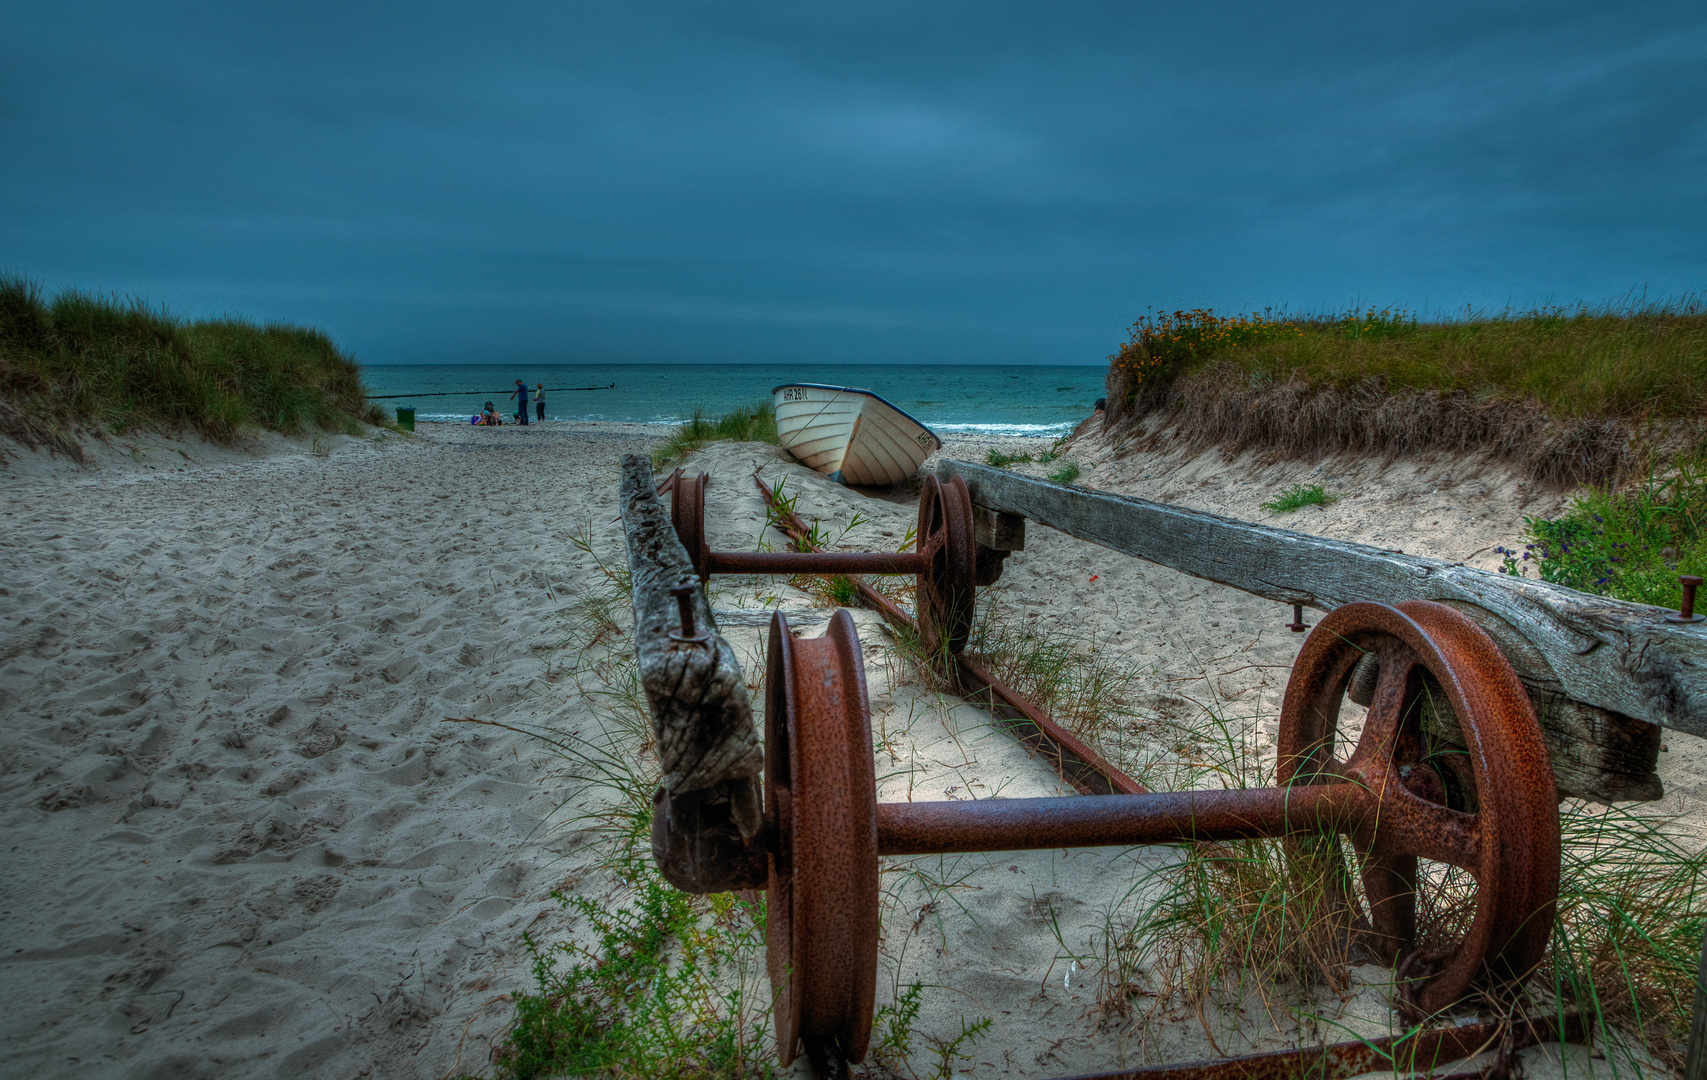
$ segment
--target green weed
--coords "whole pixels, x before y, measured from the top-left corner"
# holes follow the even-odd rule
[[[820,602],[833,606],[846,607],[854,604],[859,594],[854,579],[846,574],[824,575],[795,575],[790,578],[790,584],[811,594]],[[796,551],[830,550],[845,542],[850,534],[871,522],[856,510],[846,524],[834,529],[816,517],[808,524],[803,538],[790,540],[791,548]],[[774,489],[772,502],[766,506],[766,529],[778,529],[795,515],[798,495],[785,489],[787,482],[785,477]],[[909,528],[908,537],[901,547],[903,551],[911,542],[912,532]]]
[[[675,429],[653,454],[654,467],[678,460],[708,444],[722,441],[779,443],[774,406],[768,401],[756,405],[735,410],[713,420],[697,409],[689,422]]]
[[[1621,491],[1597,489],[1575,498],[1566,513],[1555,519],[1525,518],[1530,541],[1521,548],[1495,547],[1495,553],[1503,557],[1503,572],[1520,576],[1532,567],[1539,578],[1583,591],[1665,607],[1678,607],[1682,594],[1678,574],[1707,574],[1707,548],[1702,529],[1707,523],[1707,475],[1700,459],[1678,461],[1663,479],[1653,470],[1644,483]]]
[[[1065,466],[1048,475],[1052,481],[1063,484],[1073,484],[1078,478],[1081,471],[1078,462],[1068,462]]]
[[[1322,485],[1309,485],[1295,484],[1272,501],[1261,504],[1261,508],[1273,512],[1288,512],[1310,505],[1328,506],[1337,500],[1337,496],[1327,494]]]
[[[933,1080],[951,1080],[955,1073],[955,1063],[971,1061],[971,1047],[993,1027],[993,1017],[984,1017],[970,1024],[961,1017],[961,1032],[949,1040],[927,1036],[938,1059],[932,1074]]]
[[[913,1028],[922,1004],[923,983],[914,982],[890,1003],[879,1007],[873,1019],[873,1039],[869,1052],[879,1062],[893,1069],[906,1061],[912,1050]]]
[[[1036,460],[1031,453],[1006,453],[993,449],[988,452],[985,463],[993,467],[1004,468],[1013,464],[1030,463]]]
[[[578,939],[545,947],[523,932],[536,986],[515,996],[515,1023],[494,1057],[502,1075],[520,1078],[567,1073],[657,1077],[752,1077],[772,1074],[767,987],[753,978],[763,946],[763,907],[742,905],[726,894],[704,899],[674,890],[658,875],[647,850],[631,850],[608,869],[633,883],[626,905],[615,906],[580,895],[552,894],[564,907],[578,914],[590,929]]]
[[[825,597],[832,606],[843,607],[851,606],[859,594],[851,577],[837,574],[820,580],[820,587]]]

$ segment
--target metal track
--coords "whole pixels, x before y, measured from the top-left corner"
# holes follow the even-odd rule
[[[1064,780],[1084,795],[1146,794],[1152,790],[1122,772],[1027,699],[970,658],[951,652],[945,653],[955,669],[947,672],[967,699],[988,708],[1004,720],[1022,743],[1050,760]],[[854,574],[849,577],[863,601],[891,624],[916,637],[919,629],[912,615]],[[811,540],[808,525],[776,500],[774,493],[755,472],[753,478],[771,510],[778,526],[800,548],[809,551],[821,551]]]

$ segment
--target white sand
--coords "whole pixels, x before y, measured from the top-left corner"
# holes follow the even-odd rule
[[[151,443],[140,463],[120,447],[96,473],[14,459],[0,544],[1,822],[13,840],[0,894],[0,949],[9,983],[0,1032],[11,1069],[38,1075],[435,1077],[480,1066],[511,1008],[499,995],[528,985],[520,932],[560,941],[574,923],[547,895],[559,884],[611,893],[554,807],[575,795],[536,739],[454,717],[598,733],[600,720],[566,672],[564,602],[597,582],[589,558],[568,542],[582,528],[605,558],[623,560],[614,496],[620,453],[645,448],[648,430],[621,424],[480,429],[425,424],[419,439],[329,440],[327,457],[279,440],[260,458]],[[1097,972],[1074,966],[1097,952],[1120,898],[1173,855],[1151,852],[1055,852],[899,861],[888,867],[880,1004],[914,980],[927,984],[912,1061],[922,1076],[963,1021],[994,1020],[955,1075],[1051,1076],[1281,1044],[1291,1033],[1231,1014],[1134,1029],[1097,1012]],[[1300,640],[1283,629],[1290,610],[1034,528],[997,588],[1004,603],[1122,658],[1140,674],[1141,720],[1111,744],[1134,767],[1168,760],[1166,725],[1210,707],[1265,730]],[[1490,470],[1290,466],[1134,457],[1116,463],[1093,437],[1070,449],[1088,485],[1492,567],[1491,546],[1520,536],[1523,514],[1551,513],[1557,504]],[[884,800],[1056,794],[1059,778],[990,725],[988,715],[908,683],[875,616],[860,612]],[[751,469],[788,480],[807,516],[871,518],[844,546],[896,546],[916,511],[834,486],[760,446],[718,446],[689,463],[714,473],[707,521],[715,547],[753,547],[764,527]],[[714,598],[722,626],[757,671],[769,609],[781,605],[807,634],[819,634],[829,612],[782,583],[718,579]],[[1673,735],[1661,765],[1675,809],[1699,816],[1706,791],[1698,740]],[[1299,479],[1347,496],[1331,508],[1274,516],[1256,506]],[[1380,989],[1369,987],[1343,1005],[1345,1031],[1384,1034],[1393,1022]],[[947,453],[980,461],[987,445],[955,439]]]
[[[548,682],[563,594],[578,574],[567,536],[581,522],[614,516],[617,456],[646,440],[534,428],[479,432],[447,425],[418,440],[338,440],[328,457],[298,454],[81,474],[53,468],[14,484],[2,528],[0,705],[6,726],[0,820],[12,841],[0,893],[0,935],[9,979],[2,1029],[10,1068],[66,1076],[100,1063],[123,1075],[438,1076],[451,1067],[467,1021],[522,978],[519,931],[554,906],[544,895],[572,871],[561,862],[561,836],[533,830],[562,796],[536,742],[498,729],[445,722],[448,716],[557,722],[570,707]]]

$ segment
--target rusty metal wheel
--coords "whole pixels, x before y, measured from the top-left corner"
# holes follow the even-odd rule
[[[766,680],[765,803],[772,837],[767,900],[767,964],[774,997],[774,1020],[780,1064],[789,1066],[801,1045],[820,1075],[836,1075],[866,1056],[874,1010],[879,926],[875,776],[862,654],[853,621],[846,610],[837,610],[821,639],[792,639],[783,613],[772,614]]]
[[[930,569],[917,577],[917,625],[923,647],[933,655],[945,649],[956,654],[964,647],[971,628],[976,600],[977,556],[970,495],[963,477],[955,476],[945,483],[928,474],[921,486],[916,550],[930,558]]]
[[[704,516],[705,504],[705,491],[710,477],[702,472],[691,480],[680,476],[675,484],[671,510],[672,525],[687,554],[694,569],[703,584],[709,580],[709,549],[705,536]]]
[[[1471,620],[1444,604],[1413,600],[1393,607],[1375,603],[1349,603],[1323,618],[1301,648],[1286,690],[1279,732],[1279,778],[1283,784],[1355,781],[1367,791],[1371,809],[1351,839],[1360,857],[1367,919],[1363,942],[1390,963],[1399,962],[1401,1003],[1412,1016],[1434,1014],[1460,1001],[1480,975],[1507,982],[1524,978],[1540,964],[1550,936],[1558,890],[1560,832],[1554,781],[1547,751],[1528,695],[1492,639]],[[1418,890],[1451,874],[1454,866],[1474,878],[1467,925],[1457,942],[1417,949]],[[1366,651],[1377,655],[1381,673],[1356,747],[1342,760],[1335,756],[1340,703],[1353,667]],[[1465,748],[1443,749],[1422,727],[1425,699],[1438,686],[1463,732]],[[1442,866],[1419,874],[1419,858]]]

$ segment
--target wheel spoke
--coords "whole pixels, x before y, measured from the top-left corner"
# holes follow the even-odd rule
[[[1371,929],[1364,935],[1365,943],[1386,963],[1390,964],[1412,948],[1416,936],[1417,882],[1417,858],[1413,855],[1402,853],[1382,853],[1361,848],[1363,859],[1362,875],[1365,893],[1368,899]]]
[[[1407,689],[1411,681],[1411,674],[1418,662],[1414,653],[1396,641],[1384,638],[1376,647],[1379,664],[1379,676],[1358,743],[1352,755],[1352,762],[1360,764],[1386,763],[1394,757],[1408,720],[1407,709],[1412,705],[1407,699]]]
[[[1377,844],[1382,850],[1411,855],[1459,867],[1478,874],[1482,867],[1481,823],[1479,815],[1467,814],[1421,798],[1399,783],[1394,783],[1384,794]]]

